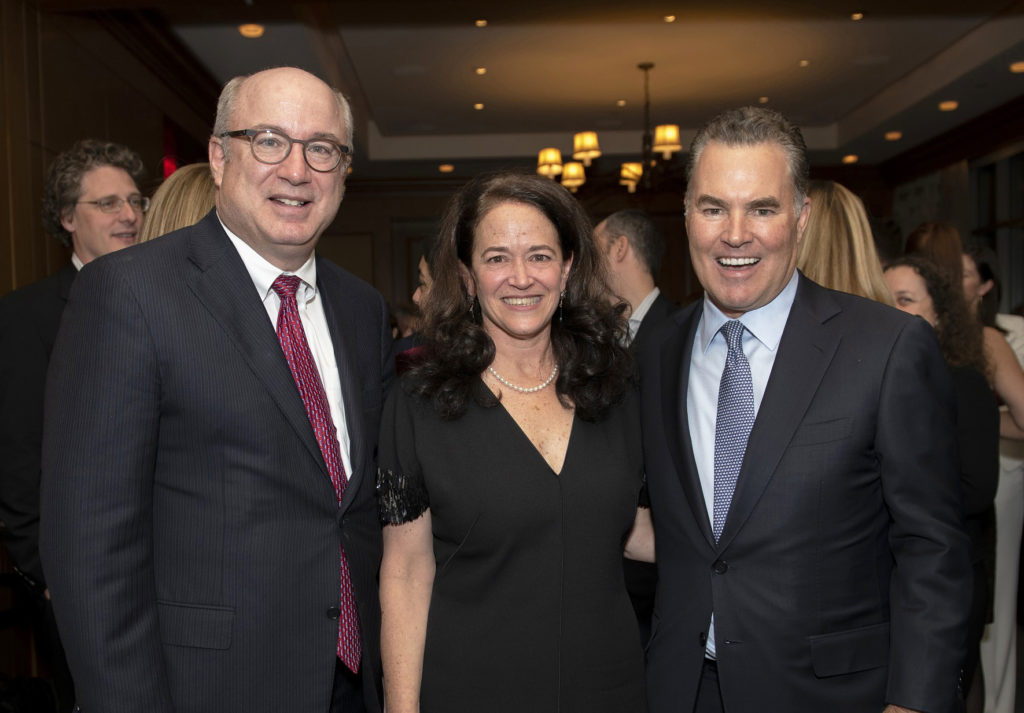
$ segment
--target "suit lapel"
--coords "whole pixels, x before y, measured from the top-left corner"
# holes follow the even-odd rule
[[[342,502],[342,509],[346,508],[358,489],[358,482],[365,469],[363,465],[366,457],[363,410],[361,384],[357,376],[353,346],[349,340],[355,339],[360,331],[351,310],[340,309],[342,288],[333,272],[324,268],[322,259],[318,258],[317,279],[338,368],[347,429],[349,434],[351,472],[347,474],[349,479]]]
[[[266,388],[300,439],[328,478],[328,472],[305,409],[275,333],[243,262],[220,225],[215,213],[211,213],[190,232],[189,258],[197,268],[188,278],[188,286],[217,321],[225,333],[237,346],[240,353]]]
[[[661,345],[660,354],[660,369],[662,404],[662,420],[664,424],[666,443],[695,521],[710,544],[714,542],[699,476],[693,454],[693,447],[688,423],[685,419],[690,362],[696,331],[702,312],[702,299],[681,312],[672,320],[679,328],[671,331]]]
[[[767,386],[750,437],[728,516],[718,544],[720,550],[725,548],[747,520],[774,474],[776,468],[803,418],[840,342],[840,333],[828,325],[828,320],[839,312],[839,307],[825,290],[801,275],[797,293],[786,324]]]

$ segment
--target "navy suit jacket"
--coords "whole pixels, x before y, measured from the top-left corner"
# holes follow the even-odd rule
[[[889,307],[823,288],[802,276],[751,436],[720,541],[714,541],[693,454],[686,411],[690,356],[703,306],[702,299],[677,313],[642,354],[641,380],[645,465],[656,533],[659,581],[647,661],[649,710],[658,713],[692,710],[700,680],[708,622],[713,611],[722,699],[729,713],[788,712],[879,713],[887,702],[930,713],[952,713],[956,704],[959,669],[964,655],[971,572],[959,490],[953,400],[949,376],[930,325]]]
[[[14,564],[31,582],[35,590],[41,593],[46,585],[39,557],[40,471],[43,423],[43,401],[47,369],[61,318],[77,271],[70,261],[59,271],[37,282],[18,289],[0,299],[0,519],[5,523],[4,540]]]
[[[379,606],[375,581],[382,546],[374,493],[374,451],[384,388],[393,376],[385,302],[378,292],[326,260],[317,259],[317,280],[338,364],[351,447],[352,470],[340,510],[322,455],[270,320],[241,259],[212,212],[199,224],[91,262],[76,281],[54,350],[47,390],[43,455],[42,556],[82,710],[112,712],[328,711],[335,670],[340,543],[349,561],[363,637],[362,672],[368,711],[379,711]]]
[[[644,349],[645,345],[664,323],[678,310],[679,306],[666,297],[663,293],[659,293],[641,322],[632,342],[633,346],[637,353]]]

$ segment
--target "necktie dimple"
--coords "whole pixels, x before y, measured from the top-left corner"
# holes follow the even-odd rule
[[[318,444],[322,453],[340,506],[347,481],[335,427],[332,420],[328,401],[299,316],[295,295],[301,280],[298,276],[281,274],[271,286],[281,300],[276,330],[283,351],[304,405]],[[361,653],[359,626],[347,557],[342,546],[340,550],[340,563],[339,628],[336,654],[351,671],[358,673]]]
[[[754,400],[750,365],[742,350],[743,324],[737,320],[729,320],[721,329],[728,346],[728,353],[720,384],[715,433],[714,464],[714,493],[712,530],[716,543],[721,535],[742,464],[748,439],[754,420]]]

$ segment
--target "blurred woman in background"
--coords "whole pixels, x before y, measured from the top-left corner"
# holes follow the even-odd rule
[[[1003,438],[1000,442],[1000,476],[995,498],[996,524],[996,563],[992,622],[986,629],[981,645],[981,657],[987,700],[986,709],[994,713],[1015,713],[1017,670],[1017,626],[1018,592],[1021,540],[1024,529],[1024,442]],[[963,255],[963,286],[965,297],[972,311],[986,327],[999,330],[1015,354],[1019,364],[1024,368],[1024,316],[998,313],[1000,295],[997,258],[992,251],[977,244],[968,244]]]
[[[1000,431],[1003,436],[1016,439],[1024,438],[1024,371],[1002,332],[993,327],[985,326],[982,331],[985,358],[989,382],[999,398],[1009,408],[1002,414]],[[930,221],[922,224],[909,234],[905,251],[905,255],[918,255],[930,261],[944,273],[955,291],[964,297],[964,250],[959,231],[948,223]]]
[[[959,287],[950,282],[948,273],[920,256],[906,256],[890,263],[886,268],[885,277],[897,308],[923,318],[933,326],[953,380],[957,411],[957,426],[962,491],[964,500],[965,524],[971,543],[974,587],[968,623],[967,655],[964,665],[964,680],[967,688],[968,712],[981,713],[984,700],[984,686],[979,666],[979,645],[986,622],[991,620],[992,593],[995,565],[995,514],[993,502],[998,481],[999,416],[996,401],[985,376],[986,368],[980,325],[970,314]]]
[[[887,304],[892,304],[889,292],[885,282],[866,212],[861,199],[837,182],[824,180],[810,181],[808,195],[811,200],[811,213],[797,252],[797,266],[807,277],[829,288],[857,295]]]
[[[195,224],[213,208],[216,189],[207,163],[195,163],[180,167],[164,180],[151,199],[150,209],[137,241],[141,243],[181,228]]]

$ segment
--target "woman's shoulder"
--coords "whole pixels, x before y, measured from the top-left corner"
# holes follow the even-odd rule
[[[1013,350],[1019,361],[1024,368],[1024,317],[1013,314],[996,314],[996,324],[1002,330],[1005,338]]]

